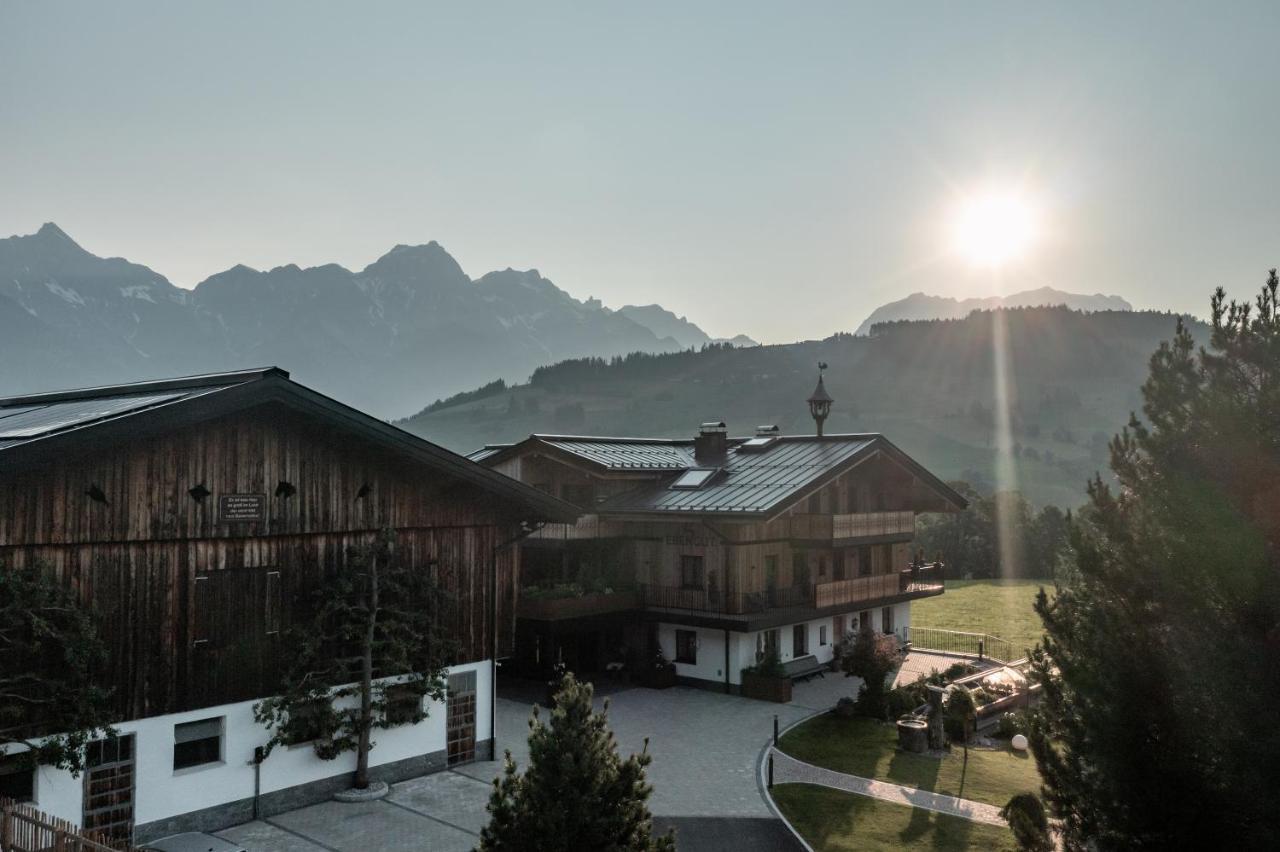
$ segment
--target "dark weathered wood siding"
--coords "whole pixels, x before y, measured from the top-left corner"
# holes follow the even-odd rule
[[[348,548],[371,539],[384,526],[396,529],[401,559],[435,572],[456,603],[451,631],[460,645],[460,663],[493,656],[490,610],[492,571],[497,569],[499,654],[513,637],[517,548],[498,546],[516,534],[519,520],[476,488],[324,428],[281,407],[264,407],[142,442],[109,446],[35,470],[0,476],[0,565],[43,564],[90,602],[103,620],[111,661],[102,681],[114,687],[122,718],[136,718],[248,699],[271,693],[287,651],[273,626],[287,626],[292,611],[314,586],[324,567],[344,559]],[[219,494],[266,494],[266,519],[260,523],[221,523],[217,517]],[[199,578],[232,578],[217,594],[202,597],[203,615],[196,604]],[[211,617],[235,641],[198,641]],[[291,482],[297,492],[288,498],[274,494],[279,481]],[[202,484],[211,495],[198,502],[187,491]],[[92,485],[103,490],[106,505],[85,495]]]

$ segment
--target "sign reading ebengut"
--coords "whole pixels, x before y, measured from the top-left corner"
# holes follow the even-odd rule
[[[231,494],[219,496],[218,513],[219,521],[223,523],[265,521],[265,514],[266,496],[262,494]]]

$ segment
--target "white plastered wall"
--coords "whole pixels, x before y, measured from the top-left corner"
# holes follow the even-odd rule
[[[253,719],[254,700],[120,723],[114,727],[120,734],[135,734],[135,824],[140,825],[254,796],[254,770],[251,762],[255,747],[266,744],[267,731]],[[261,793],[267,793],[355,771],[356,754],[348,752],[331,761],[320,760],[308,744],[276,747],[261,768]],[[374,767],[442,750],[446,748],[446,708],[444,702],[433,702],[428,708],[428,717],[416,725],[374,731],[370,765]],[[174,725],[209,718],[223,719],[222,761],[181,770],[173,769]],[[35,804],[41,811],[80,824],[83,803],[83,775],[74,779],[68,771],[40,767],[35,778]],[[450,673],[476,671],[476,741],[481,742],[492,738],[491,699],[491,666],[488,660],[452,667]]]

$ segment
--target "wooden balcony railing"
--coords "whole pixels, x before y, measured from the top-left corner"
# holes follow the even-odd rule
[[[558,598],[519,598],[517,605],[517,617],[543,621],[554,621],[636,609],[639,605],[639,596],[631,590],[606,593],[590,593],[577,596]]]
[[[888,574],[815,584],[800,585],[750,592],[709,592],[705,589],[646,585],[639,586],[640,602],[647,608],[681,610],[724,615],[746,615],[786,609],[820,609],[842,605],[868,602],[910,594],[933,594],[943,591],[943,570],[940,563],[916,569],[907,569]]]
[[[915,531],[915,515],[913,511],[896,511],[838,514],[797,514],[789,517],[790,538],[817,540],[862,538],[895,535],[913,535]]]
[[[613,537],[623,534],[620,523],[601,520],[598,515],[590,514],[579,517],[576,523],[571,524],[559,523],[551,523],[545,524],[527,536],[527,540],[540,541],[557,541],[580,540]]]

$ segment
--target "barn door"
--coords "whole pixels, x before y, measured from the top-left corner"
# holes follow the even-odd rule
[[[447,720],[447,763],[451,766],[475,761],[476,743],[476,675],[474,671],[451,674],[448,679]]]
[[[128,734],[91,742],[87,747],[82,828],[96,830],[116,839],[131,840],[134,820],[134,735]]]

